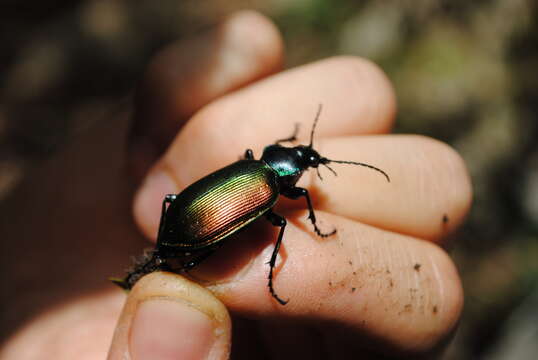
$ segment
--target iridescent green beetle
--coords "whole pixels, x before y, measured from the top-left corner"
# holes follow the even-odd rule
[[[288,138],[279,140],[265,148],[261,160],[255,160],[251,149],[245,151],[245,158],[221,169],[197,181],[178,194],[166,195],[164,199],[155,250],[134,267],[124,280],[113,280],[123,288],[130,289],[141,276],[157,270],[169,270],[173,267],[169,263],[170,259],[187,258],[187,262],[181,264],[180,269],[185,270],[193,268],[220,246],[223,241],[258,218],[264,216],[275,226],[281,227],[269,264],[268,285],[271,294],[282,306],[287,303],[276,294],[273,287],[273,271],[287,222],[285,218],[271,211],[280,195],[293,199],[304,197],[307,203],[309,214],[308,218],[311,222],[317,235],[324,238],[337,232],[324,233],[318,228],[314,211],[308,191],[295,185],[305,170],[315,167],[319,174],[318,165],[323,165],[336,174],[327,164],[332,163],[341,163],[365,166],[382,173],[390,183],[390,177],[381,169],[364,163],[349,161],[331,160],[321,156],[312,148],[314,131],[321,112],[320,104],[311,132],[310,144],[284,148],[281,143],[296,140],[297,127],[294,134]]]

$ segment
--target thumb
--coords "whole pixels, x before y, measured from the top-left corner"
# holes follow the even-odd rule
[[[175,274],[156,272],[146,276],[139,281],[129,294],[116,328],[108,356],[108,360],[141,360],[150,359],[154,360],[191,359],[228,359],[231,345],[231,322],[227,308],[206,289]]]

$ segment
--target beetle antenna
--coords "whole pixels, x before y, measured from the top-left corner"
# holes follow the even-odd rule
[[[333,160],[327,159],[327,162],[332,163],[350,164],[363,166],[377,171],[384,175],[388,182],[390,182],[390,178],[387,173],[386,173],[382,170],[374,166],[364,163],[349,161]],[[323,165],[327,166],[326,164]]]
[[[314,132],[322,109],[322,105],[321,102],[318,106],[318,108],[317,112],[311,132],[310,143],[307,147],[312,148],[313,144],[313,140]]]
[[[334,170],[326,164],[321,164],[323,165],[329,169],[335,176],[338,176],[336,172],[334,171],[336,170]]]
[[[322,181],[323,181],[323,177],[322,179],[319,169],[319,168],[320,167],[316,168],[318,178]]]

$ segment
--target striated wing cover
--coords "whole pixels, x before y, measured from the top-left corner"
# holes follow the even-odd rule
[[[163,245],[194,250],[223,239],[253,221],[274,205],[279,195],[277,174],[266,164],[257,160],[240,160],[201,179],[191,185],[178,195],[176,199],[169,207],[167,211],[165,230],[160,243]]]

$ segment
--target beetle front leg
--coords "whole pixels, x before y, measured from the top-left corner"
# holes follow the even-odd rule
[[[299,123],[295,123],[295,126],[293,134],[287,138],[281,139],[275,141],[275,144],[279,144],[283,142],[292,142],[297,140],[297,136],[299,129]]]
[[[320,229],[316,226],[316,219],[314,211],[308,191],[306,189],[298,187],[292,187],[282,192],[283,195],[291,199],[297,199],[302,196],[306,198],[309,214],[308,218],[311,222],[317,235],[324,238],[335,234],[337,229],[335,229],[329,233],[322,233]]]
[[[272,296],[282,305],[286,305],[288,301],[283,300],[278,296],[274,290],[273,285],[273,270],[275,266],[276,262],[277,254],[278,254],[287,222],[285,218],[272,212],[270,209],[266,214],[267,219],[271,222],[272,225],[280,227],[280,230],[277,241],[269,262],[267,263],[270,265],[270,269],[268,277],[268,284],[269,290]]]

